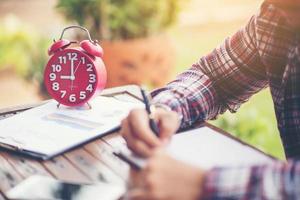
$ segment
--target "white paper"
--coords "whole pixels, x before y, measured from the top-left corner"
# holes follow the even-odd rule
[[[64,107],[57,108],[57,102],[53,100],[41,106],[29,110],[6,119],[0,121],[0,142],[3,143],[18,146],[23,149],[47,155],[53,155],[66,149],[89,139],[100,135],[119,126],[122,119],[128,114],[131,109],[139,107],[143,107],[143,103],[121,101],[111,97],[99,96],[90,101],[92,108],[93,109]]]
[[[204,169],[209,169],[213,167],[229,167],[242,166],[266,164],[271,164],[274,160],[262,153],[250,147],[219,133],[208,127],[204,127],[180,133],[173,136],[171,141],[166,150],[169,155],[176,159],[192,165],[198,166]],[[114,148],[119,150],[130,157],[130,159],[135,161],[138,166],[144,166],[147,164],[147,160],[141,158],[130,152],[123,138],[113,138],[108,141]]]
[[[167,149],[171,156],[179,160],[207,169],[218,166],[226,167],[227,166],[233,167],[234,166],[245,166],[255,164],[266,164],[274,162],[274,160],[258,151],[251,148],[238,142],[207,127],[201,128],[178,134],[173,137],[171,142]]]

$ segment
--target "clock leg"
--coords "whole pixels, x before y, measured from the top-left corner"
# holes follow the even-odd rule
[[[89,103],[88,101],[87,104],[90,110],[91,108],[92,110],[92,107]]]

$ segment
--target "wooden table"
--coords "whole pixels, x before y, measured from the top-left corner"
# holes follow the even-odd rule
[[[47,161],[39,161],[26,158],[6,152],[0,149],[0,200],[5,199],[3,193],[13,187],[21,181],[32,175],[41,175],[53,177],[60,180],[90,183],[100,181],[125,184],[128,178],[129,165],[128,165],[111,154],[112,147],[124,142],[117,132],[97,140],[86,145]],[[33,105],[29,105],[0,110],[0,120],[37,106],[38,104]],[[219,129],[208,124],[203,125],[208,126],[229,137],[233,137],[232,136]],[[240,142],[246,145],[246,144],[238,140]]]

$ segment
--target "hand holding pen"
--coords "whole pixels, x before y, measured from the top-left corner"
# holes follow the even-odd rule
[[[157,123],[155,122],[154,115],[151,111],[150,104],[149,100],[144,89],[142,88],[141,87],[141,92],[143,99],[144,105],[145,103],[145,108],[149,117],[149,125],[154,134],[158,137],[159,137],[159,129]]]
[[[162,147],[166,141],[170,140],[171,136],[176,132],[179,126],[179,120],[178,114],[172,111],[168,111],[163,109],[156,109],[153,113],[150,109],[150,103],[145,93],[145,91],[141,90],[142,95],[144,99],[145,109],[135,109],[131,111],[127,117],[122,121],[121,130],[120,132],[126,141],[129,148],[135,153],[141,156],[146,157],[150,156],[156,148]]]
[[[203,172],[198,168],[174,159],[165,152],[164,149],[160,149],[163,145],[165,139],[168,141],[178,128],[180,123],[178,115],[175,112],[162,109],[158,109],[152,113],[150,109],[150,104],[144,91],[141,90],[144,99],[145,109],[136,109],[130,112],[127,118],[122,121],[121,133],[127,142],[127,146],[135,153],[148,158],[142,158],[132,154],[128,154],[120,152],[113,153],[131,166],[130,179],[130,187],[128,188],[128,192],[125,196],[126,199],[149,199],[147,198],[153,199],[157,197],[157,194],[163,194],[162,197],[171,197],[173,199],[197,199],[199,190],[202,186]],[[186,187],[190,190],[178,190],[174,196],[174,190],[167,188],[184,188],[187,183],[194,188]],[[170,187],[170,185],[175,185],[175,187]]]

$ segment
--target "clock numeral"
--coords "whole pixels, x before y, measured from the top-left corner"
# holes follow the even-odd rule
[[[81,57],[81,63],[84,64],[85,64],[85,57]]]
[[[55,72],[60,72],[62,69],[61,65],[52,65],[52,71]]]
[[[93,65],[91,64],[87,64],[87,70],[88,72],[92,72],[93,71],[92,67],[93,69]]]
[[[50,81],[54,81],[56,78],[56,74],[54,73],[50,73],[49,75]]]
[[[64,98],[66,94],[66,91],[65,90],[61,90],[60,92],[61,94],[61,98]]]
[[[80,93],[80,97],[78,97],[82,100],[86,98],[86,92],[85,91],[81,91]]]
[[[70,60],[77,60],[77,53],[67,53],[69,61]]]
[[[59,83],[58,82],[54,82],[52,85],[52,89],[55,91],[58,91],[59,89]]]
[[[59,63],[62,64],[66,64],[67,58],[66,60],[66,56],[61,56],[57,57],[59,58]]]
[[[71,102],[75,102],[76,101],[76,97],[75,94],[71,94],[69,97],[69,101]]]
[[[94,74],[89,74],[89,82],[91,83],[95,83],[96,81],[96,75]]]
[[[89,84],[86,89],[87,91],[92,92],[93,91],[93,87],[92,84]]]

